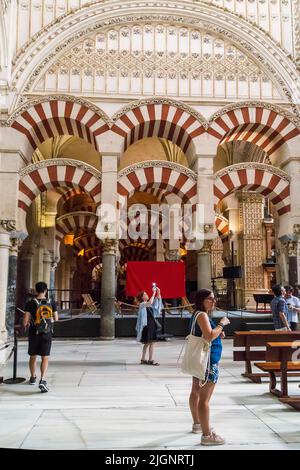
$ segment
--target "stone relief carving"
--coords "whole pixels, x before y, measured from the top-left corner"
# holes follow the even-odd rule
[[[180,255],[179,250],[173,249],[168,249],[166,250],[165,251],[165,257],[167,261],[179,261],[180,259]]]
[[[15,231],[16,229],[16,221],[14,220],[7,220],[3,219],[5,220],[0,220],[0,227],[6,231],[9,232]]]
[[[298,240],[296,241],[291,241],[282,243],[282,246],[284,250],[287,254],[289,256],[297,256],[298,252],[298,246],[300,242]]]
[[[295,115],[286,109],[283,108],[278,105],[266,102],[262,103],[258,101],[246,100],[248,101],[244,101],[237,103],[233,103],[226,106],[216,112],[209,118],[208,125],[209,125],[216,119],[229,111],[237,109],[244,106],[249,108],[254,107],[264,108],[275,112],[289,119],[295,126],[300,127],[300,118],[295,116]]]
[[[293,229],[294,234],[299,235],[300,235],[300,224],[294,224]]]
[[[250,37],[254,40],[259,40],[262,45],[262,50],[269,50],[277,61],[284,61],[286,70],[291,79],[295,81],[298,79],[295,69],[292,68],[292,61],[290,56],[288,60],[286,58],[286,52],[281,49],[279,45],[274,43],[262,29],[258,27],[254,27],[248,22],[237,15],[228,12],[218,7],[199,2],[199,4],[195,4],[193,10],[194,18],[183,18],[182,14],[176,18],[176,15],[166,15],[161,17],[165,20],[190,24],[196,24],[222,35],[227,38],[240,45],[261,63],[261,64],[277,82],[281,86],[283,91],[291,103],[293,102],[291,94],[291,90],[287,89],[285,82],[270,62],[264,58],[258,48],[254,48],[251,43]],[[77,39],[104,26],[126,22],[130,22],[151,21],[151,15],[133,15],[129,16],[106,20],[101,23],[96,23],[91,27],[84,31],[78,33],[63,44],[59,45],[53,52],[34,72],[33,78],[37,78],[43,68],[65,47],[72,44]],[[24,47],[23,54],[40,36],[44,35],[45,37],[42,47],[46,45],[50,38],[47,34],[55,25],[58,29],[58,33],[67,29],[70,25],[88,18],[91,13],[83,9],[80,12],[60,17],[41,31]],[[170,8],[174,11],[181,6],[181,12],[183,7],[188,14],[191,9],[190,5],[179,5],[173,2],[167,2],[163,5]],[[101,8],[97,5],[93,10],[94,14],[108,13],[108,6],[103,4]],[[236,26],[242,32],[247,41],[236,35],[233,30]],[[215,21],[216,16],[219,20],[223,22],[227,29],[220,27]],[[38,47],[31,51],[32,58],[37,53]],[[25,67],[24,65],[19,69],[18,74],[23,73]],[[195,17],[195,12],[202,15],[201,20]],[[154,6],[161,7],[160,2],[156,2]],[[140,2],[146,8],[149,4]],[[66,19],[65,23],[58,27],[59,23],[64,23]],[[16,74],[16,81],[20,77]],[[156,15],[155,19],[157,22],[158,18]],[[291,65],[287,64],[289,59]],[[297,113],[297,106],[294,111]],[[208,21],[214,17],[214,20]],[[231,27],[232,31],[228,31]]]
[[[299,71],[300,69],[300,4],[299,0],[293,0],[293,8],[294,28],[294,35],[295,41],[294,48],[295,58],[298,69]]]
[[[60,166],[72,166],[91,173],[101,182],[101,173],[91,166],[85,163],[79,161],[68,159],[60,158],[58,159],[54,159],[44,160],[40,162],[29,165],[19,171],[20,178],[24,177],[33,171],[36,170],[55,165]]]
[[[106,77],[107,73],[111,77],[126,78],[130,84],[134,78],[143,77],[147,78],[172,80],[174,84],[181,80],[197,80],[199,91],[201,90],[200,82],[204,80],[221,81],[243,81],[248,83],[259,82],[263,97],[262,84],[271,81],[262,71],[253,60],[230,42],[201,29],[177,27],[166,23],[160,25],[156,23],[146,24],[139,23],[139,26],[133,25],[114,27],[114,30],[105,29],[78,42],[55,61],[48,70],[46,74],[55,76],[64,75],[68,77],[69,81],[68,91],[72,91],[72,81],[74,76],[80,76],[82,81],[86,77],[90,77],[92,81],[93,94],[99,92],[96,77]],[[159,49],[151,41],[144,49],[140,49],[134,41],[134,36],[139,35],[142,42],[147,44],[149,39],[149,33],[151,38],[155,36],[162,36],[162,42],[166,43],[165,50]],[[177,45],[185,35],[190,44],[184,52]],[[124,36],[132,38],[131,48],[127,47],[129,40],[124,41]],[[123,94],[119,83],[117,92]],[[47,91],[46,85],[43,85],[43,91]],[[207,44],[207,48],[203,50],[204,45]]]
[[[215,178],[220,178],[226,174],[228,174],[236,171],[242,169],[252,169],[250,168],[256,169],[254,168],[265,170],[273,174],[278,176],[284,180],[288,182],[290,182],[290,178],[286,173],[279,169],[270,165],[268,165],[260,163],[248,162],[244,162],[246,163],[240,163],[232,165],[223,169],[219,171],[215,174]]]
[[[197,175],[191,170],[181,165],[172,162],[157,160],[153,160],[151,161],[147,161],[132,165],[127,167],[119,172],[118,177],[119,179],[124,176],[126,176],[131,173],[137,171],[135,170],[142,169],[152,167],[165,167],[179,171],[195,181],[196,183],[197,179]]]
[[[86,106],[92,111],[99,115],[104,122],[111,126],[112,122],[110,118],[97,106],[90,102],[85,99],[71,95],[63,95],[58,94],[52,95],[35,97],[28,102],[27,102],[22,106],[18,108],[15,112],[11,114],[5,124],[6,126],[10,126],[11,124],[18,116],[31,107],[37,104],[44,102],[52,101],[54,100],[69,101]]]
[[[146,98],[135,101],[129,104],[113,115],[112,119],[115,123],[122,115],[137,107],[142,106],[149,104],[167,104],[172,106],[179,107],[196,118],[199,122],[205,129],[207,126],[207,122],[205,118],[198,112],[189,106],[184,103],[180,101],[175,100],[171,98],[155,98]]]

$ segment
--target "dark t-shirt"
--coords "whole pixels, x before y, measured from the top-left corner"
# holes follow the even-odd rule
[[[47,305],[51,306],[53,313],[57,311],[57,305],[55,301],[47,299],[32,299],[27,302],[25,307],[25,311],[30,313],[31,314],[31,318],[29,330],[29,335],[32,334],[36,334],[36,325],[35,327],[36,315],[37,311],[40,305]]]

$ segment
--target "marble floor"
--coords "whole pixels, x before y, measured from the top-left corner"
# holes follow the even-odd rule
[[[191,380],[175,366],[182,344],[182,339],[172,339],[167,342],[159,342],[156,347],[156,357],[161,364],[158,368],[139,364],[141,346],[133,339],[119,339],[112,342],[73,340],[57,340],[53,342],[51,361],[48,373],[49,394],[41,394],[37,386],[31,386],[26,382],[16,385],[0,384],[0,448],[42,449],[143,449],[210,450],[199,445],[200,436],[191,433],[191,420],[188,404],[188,399]],[[281,403],[268,393],[268,383],[254,384],[241,377],[242,364],[232,362],[232,339],[225,340],[220,379],[211,402],[211,418],[214,429],[226,438],[227,444],[221,449],[300,449],[300,413]],[[18,376],[27,377],[27,342],[22,340],[19,345]],[[299,379],[293,378],[290,384],[290,394],[300,394],[298,386]],[[12,374],[12,360],[1,373],[8,379]]]

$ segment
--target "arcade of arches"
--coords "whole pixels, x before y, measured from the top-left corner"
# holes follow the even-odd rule
[[[1,1],[0,92],[0,265],[0,341],[6,341],[15,304],[22,305],[25,291],[42,279],[53,289],[59,289],[59,300],[68,303],[71,290],[80,293],[93,291],[102,300],[101,337],[108,339],[114,338],[113,298],[122,298],[127,261],[166,260],[185,263],[188,297],[198,288],[211,286],[211,278],[221,278],[223,266],[239,265],[243,266],[243,278],[237,281],[237,302],[240,307],[253,306],[253,293],[267,293],[274,282],[300,285],[300,146],[299,71],[300,55],[299,12],[291,0],[285,2],[265,0],[269,20],[264,23],[255,0],[244,9],[245,0],[224,5],[222,0],[157,2],[157,13],[146,0],[135,3],[114,0],[114,11],[109,0],[88,4],[84,0],[62,1],[60,10],[53,1],[37,0],[34,9],[30,9],[29,2]],[[201,231],[205,242],[198,248],[173,233],[167,238],[159,224],[158,238],[152,239],[150,228],[155,216],[153,208],[163,203],[204,208],[204,220],[193,229]],[[119,236],[120,210],[125,204],[128,208],[143,204],[148,225],[138,238]],[[18,27],[11,34],[13,45],[8,42],[8,28],[15,13]],[[112,219],[103,223],[103,215],[108,204],[114,208]],[[136,212],[131,224],[139,228],[142,215]],[[227,289],[226,281],[214,279],[218,290]],[[281,30],[273,25],[277,14]]]

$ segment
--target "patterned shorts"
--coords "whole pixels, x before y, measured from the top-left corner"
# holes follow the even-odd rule
[[[209,369],[207,369],[206,374],[207,382],[211,382],[215,384],[217,383],[219,376],[219,368],[218,364],[211,364]]]

